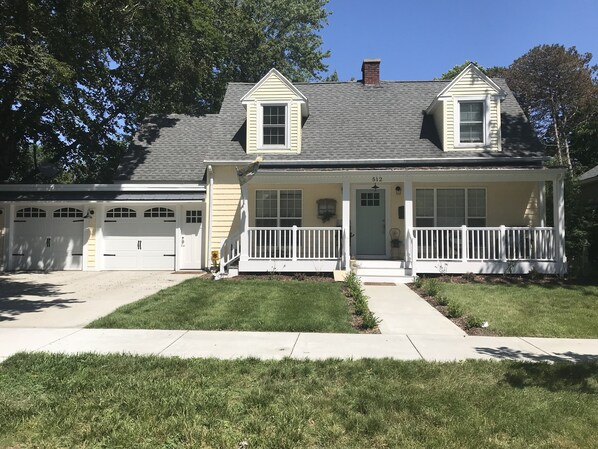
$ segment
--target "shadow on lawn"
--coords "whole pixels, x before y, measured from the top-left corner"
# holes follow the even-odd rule
[[[0,276],[0,322],[5,321],[13,321],[17,319],[19,315],[36,312],[53,307],[62,308],[68,307],[72,304],[84,302],[76,299],[62,298],[70,293],[61,291],[58,285],[44,282],[30,281],[25,281],[6,274]]]
[[[506,347],[492,348],[479,347],[475,349],[479,354],[489,355],[497,359],[510,360],[516,362],[512,364],[505,375],[504,382],[515,388],[540,387],[552,391],[572,391],[593,394],[598,394],[598,354],[582,354],[571,352],[548,354],[535,354]],[[529,362],[545,362],[543,363],[517,363],[522,361]]]

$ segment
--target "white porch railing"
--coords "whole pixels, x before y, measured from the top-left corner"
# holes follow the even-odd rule
[[[299,260],[336,260],[342,258],[342,227],[294,227],[248,227],[248,243],[247,256],[249,260],[256,259]]]
[[[447,261],[520,261],[524,260],[539,261],[556,261],[555,230],[551,227],[471,227],[463,226],[461,227],[426,228],[413,228],[411,255],[417,260],[424,261],[440,260]]]
[[[224,273],[226,271],[226,267],[239,258],[241,253],[241,234],[236,234],[231,236],[226,239],[222,240],[220,248],[220,273]]]

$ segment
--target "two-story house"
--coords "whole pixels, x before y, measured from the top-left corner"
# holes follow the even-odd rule
[[[452,81],[380,81],[380,60],[364,60],[362,81],[293,84],[274,68],[256,84],[230,83],[219,114],[202,117],[179,116],[152,117],[143,125],[122,164],[114,184],[67,186],[1,186],[0,205],[4,212],[4,265],[10,269],[155,269],[184,270],[210,267],[214,254],[223,272],[234,266],[242,272],[328,272],[356,267],[364,279],[407,279],[417,273],[479,273],[529,272],[563,273],[566,269],[564,238],[563,169],[545,167],[545,157],[523,113],[503,79],[490,79],[471,64]],[[239,172],[258,157],[264,158],[250,182],[240,183]],[[546,227],[546,182],[552,183],[553,226]]]

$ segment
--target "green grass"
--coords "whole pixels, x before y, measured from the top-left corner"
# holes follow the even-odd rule
[[[341,291],[340,284],[335,283],[304,281],[246,280],[239,281],[229,280],[214,281],[199,279],[191,279],[134,303],[121,307],[111,314],[92,322],[88,327],[101,328],[126,328],[263,331],[341,332],[348,333],[356,332],[350,323],[351,318],[346,298]]]
[[[444,364],[382,360],[308,362],[289,360],[274,362],[251,360],[225,361],[126,356],[19,354],[0,364],[0,447],[169,448],[237,448],[240,441],[247,441],[250,448],[510,448],[596,448],[596,430],[598,424],[598,363],[558,364],[552,365],[478,361]]]
[[[598,286],[559,284],[532,284],[523,281],[503,284],[470,283],[462,284],[446,282],[441,283],[441,294],[446,295],[450,304],[458,304],[466,315],[474,316],[483,321],[488,321],[493,332],[503,336],[533,336],[583,338],[598,338]]]

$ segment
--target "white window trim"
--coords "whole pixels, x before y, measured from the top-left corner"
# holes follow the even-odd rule
[[[433,218],[429,216],[420,217],[422,216],[417,216],[416,202],[417,194],[416,190],[433,190],[434,192],[433,198],[434,204],[434,223],[433,227],[438,227],[437,200],[437,191],[446,189],[461,190],[465,190],[465,219],[465,225],[469,227],[468,222],[470,218],[475,219],[484,219],[487,227],[488,213],[488,196],[486,187],[478,187],[474,186],[468,187],[453,186],[449,187],[422,187],[416,188],[413,196],[414,198],[414,225],[417,221],[417,218]],[[485,206],[485,213],[484,217],[469,217],[468,196],[468,190],[484,190]]]
[[[485,149],[490,146],[491,138],[490,134],[491,130],[491,116],[490,112],[491,104],[491,95],[485,95],[483,96],[464,96],[454,97],[454,147],[460,149]],[[483,102],[483,142],[477,143],[460,142],[460,102]]]
[[[281,219],[289,219],[287,220],[296,219],[301,220],[301,226],[303,226],[304,216],[303,218],[304,202],[304,194],[303,189],[286,188],[278,189],[272,189],[263,188],[255,190],[254,215],[254,226],[257,226],[257,220],[264,219],[276,219],[277,222],[276,227],[281,227],[280,223]],[[280,214],[280,191],[301,191],[301,217],[281,217]],[[277,191],[277,213],[276,217],[257,217],[257,193],[261,191]]]
[[[257,149],[266,151],[271,150],[279,151],[280,150],[291,150],[290,137],[290,119],[291,101],[268,101],[266,102],[257,102]],[[286,111],[285,122],[285,145],[263,145],[263,110],[264,106],[284,106]]]

